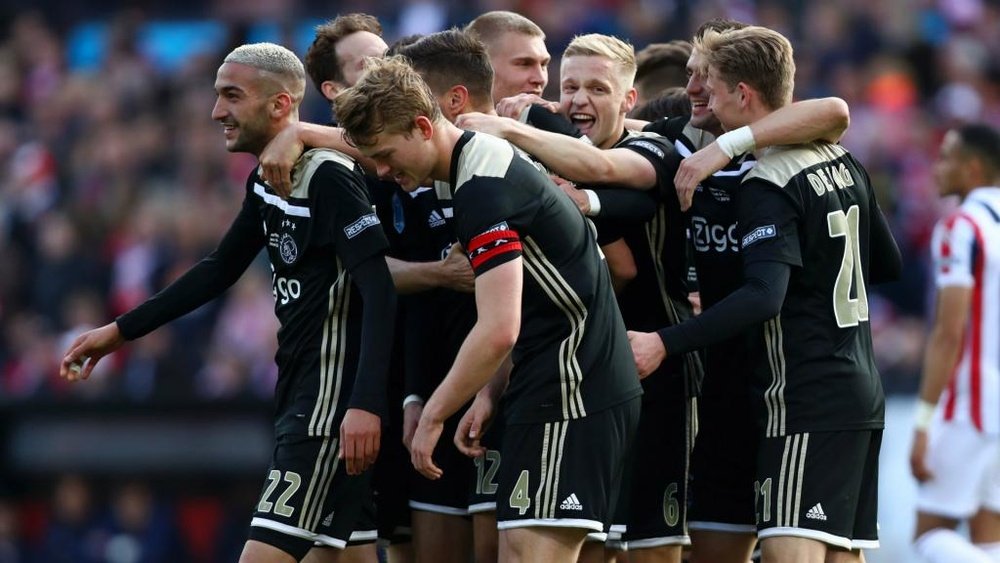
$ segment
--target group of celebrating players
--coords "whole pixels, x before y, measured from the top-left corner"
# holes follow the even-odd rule
[[[626,551],[632,562],[748,562],[757,543],[766,562],[862,561],[862,549],[877,547],[877,471],[885,401],[872,354],[867,287],[898,276],[901,259],[863,167],[837,143],[849,123],[846,103],[836,98],[791,102],[795,70],[791,44],[775,30],[720,19],[705,23],[692,39],[649,47],[638,55],[622,39],[598,34],[576,36],[561,55],[558,102],[543,100],[549,57],[541,28],[514,12],[488,12],[464,27],[385,44],[376,18],[361,14],[343,15],[319,27],[304,64],[284,47],[266,43],[242,45],[227,55],[217,74],[213,118],[222,124],[228,151],[253,153],[262,163],[248,175],[243,207],[214,252],[150,300],[111,323],[77,337],[62,362],[64,377],[85,379],[102,356],[221,295],[265,248],[272,268],[279,341],[274,454],[240,562],[375,561],[375,539],[389,542],[389,561],[606,561]],[[297,119],[308,76],[334,109],[331,125],[308,124]]]

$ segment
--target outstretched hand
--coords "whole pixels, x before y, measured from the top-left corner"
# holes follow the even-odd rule
[[[125,341],[119,330],[117,323],[113,322],[107,325],[87,332],[77,337],[70,346],[60,364],[60,376],[70,381],[88,379],[100,359],[121,347]]]

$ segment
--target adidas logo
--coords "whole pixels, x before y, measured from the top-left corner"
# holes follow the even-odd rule
[[[567,497],[560,505],[560,509],[565,510],[574,510],[579,511],[583,509],[582,505],[577,497],[574,493]]]
[[[328,527],[332,525],[332,521],[334,516],[334,512],[332,512],[327,515],[325,519],[323,520],[322,525]]]
[[[436,210],[432,210],[428,218],[428,225],[431,227],[438,227],[445,224],[445,218]]]
[[[806,518],[815,520],[826,521],[827,517],[822,508],[821,504],[818,503],[808,510],[805,516]]]

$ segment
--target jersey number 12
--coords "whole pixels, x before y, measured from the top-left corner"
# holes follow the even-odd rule
[[[869,321],[869,308],[863,275],[860,251],[859,226],[859,207],[853,204],[846,212],[839,210],[827,214],[828,231],[831,238],[844,237],[845,241],[842,260],[833,292],[833,306],[838,327],[843,328],[856,326],[862,321]],[[852,289],[856,290],[856,297],[851,297]]]

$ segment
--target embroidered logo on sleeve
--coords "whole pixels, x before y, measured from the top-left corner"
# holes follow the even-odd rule
[[[753,244],[762,240],[773,238],[777,237],[777,230],[775,225],[760,226],[744,236],[741,242],[741,248],[745,248]]]
[[[369,228],[380,224],[378,217],[373,213],[363,216],[344,228],[344,231],[348,239],[352,239],[365,230]]]
[[[664,158],[665,154],[663,150],[655,144],[651,142],[647,141],[635,141],[630,143],[629,142],[629,146],[638,147],[646,150],[654,154],[659,158]]]

